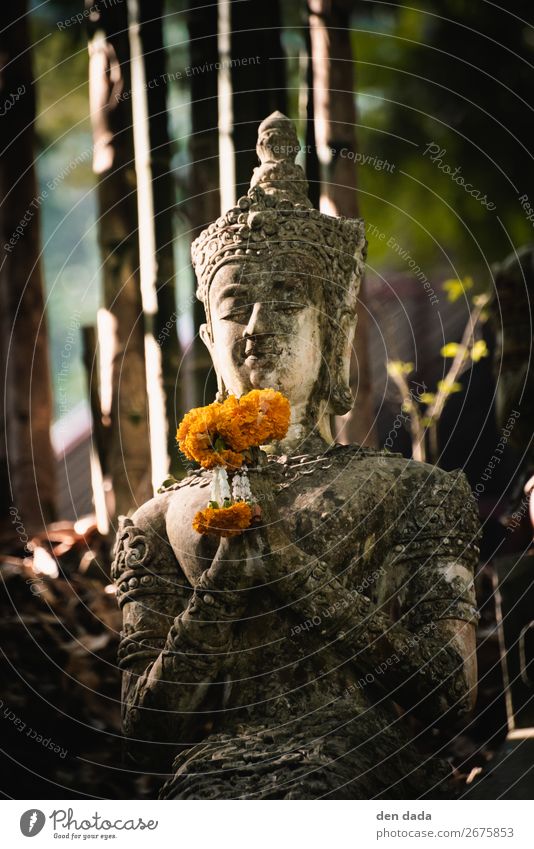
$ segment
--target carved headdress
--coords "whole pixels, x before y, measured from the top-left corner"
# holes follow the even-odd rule
[[[341,414],[351,409],[353,401],[348,384],[349,359],[356,319],[357,298],[364,266],[366,244],[364,222],[359,219],[334,218],[315,210],[308,197],[308,184],[302,168],[294,162],[300,148],[293,123],[280,112],[274,112],[260,124],[256,152],[261,163],[254,171],[248,193],[239,199],[236,205],[204,230],[192,245],[192,259],[198,281],[197,296],[204,304],[210,329],[209,288],[215,274],[224,264],[244,260],[267,260],[285,251],[303,254],[314,262],[317,270],[314,274],[322,282],[324,307],[331,324],[330,350],[325,352],[331,377],[329,394],[333,413]]]

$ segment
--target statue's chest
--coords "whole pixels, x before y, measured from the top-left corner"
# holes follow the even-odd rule
[[[312,556],[325,560],[340,574],[350,566],[352,579],[365,576],[374,565],[383,560],[395,527],[395,518],[398,513],[396,492],[390,477],[382,476],[379,471],[364,463],[353,463],[348,467],[340,463],[332,464],[318,462],[311,472],[306,468],[291,468],[289,474],[281,477],[277,487],[279,508],[290,529],[293,541]]]
[[[379,468],[363,461],[347,463],[325,459],[287,465],[272,463],[269,469],[276,495],[277,505],[294,543],[313,557],[323,559],[339,574],[344,574],[350,565],[350,580],[364,578],[383,558],[388,549],[398,510],[396,489],[389,475],[382,474]],[[210,496],[209,475],[202,475],[178,490],[171,500],[167,517],[167,530],[170,542],[184,572],[192,584],[210,564],[217,550],[218,541],[215,537],[199,535],[191,526],[195,513],[206,506]]]

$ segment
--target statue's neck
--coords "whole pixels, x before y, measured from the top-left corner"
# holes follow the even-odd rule
[[[326,412],[316,418],[311,418],[306,405],[293,405],[291,419],[287,434],[284,439],[265,447],[268,453],[275,454],[322,454],[335,443],[330,426],[330,417]]]

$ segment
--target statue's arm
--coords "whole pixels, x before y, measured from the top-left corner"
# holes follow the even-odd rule
[[[476,676],[474,626],[461,620],[439,621],[412,628],[392,620],[388,614],[374,608],[369,598],[356,590],[349,590],[337,577],[333,577],[322,563],[316,563],[312,570],[308,570],[296,552],[289,553],[286,545],[286,564],[297,570],[289,581],[279,580],[277,594],[281,603],[290,604],[300,621],[292,630],[298,640],[313,626],[311,633],[320,634],[324,644],[328,644],[353,667],[358,679],[370,673],[370,682],[383,688],[400,705],[431,721],[440,720],[448,710],[460,716],[471,709],[476,693]]]
[[[348,661],[353,664],[358,677],[371,672],[372,681],[383,688],[401,705],[432,721],[440,719],[447,710],[460,716],[472,707],[476,692],[475,630],[476,615],[472,585],[473,573],[478,557],[478,517],[472,496],[464,475],[447,475],[449,491],[443,486],[441,497],[428,483],[429,502],[417,505],[418,528],[404,527],[404,539],[385,568],[404,579],[404,585],[394,587],[400,596],[401,621],[393,621],[384,603],[382,610],[356,588],[351,588],[320,561],[314,561],[288,539],[279,520],[271,513],[267,529],[271,557],[279,563],[277,578],[271,585],[281,603],[289,604],[304,626],[308,623]],[[438,508],[440,497],[448,500]]]
[[[220,546],[212,565],[202,576],[196,588],[192,591],[180,568],[166,536],[163,505],[160,499],[154,499],[135,513],[132,519],[122,519],[117,536],[113,573],[123,614],[123,629],[119,652],[119,664],[123,673],[122,703],[123,707],[123,730],[128,742],[127,747],[137,761],[164,762],[154,750],[154,744],[177,744],[191,742],[191,737],[202,736],[202,725],[208,711],[203,712],[210,687],[216,681],[221,665],[232,642],[233,622],[240,617],[245,605],[244,592],[219,589],[217,578],[217,566],[227,553],[224,545]]]

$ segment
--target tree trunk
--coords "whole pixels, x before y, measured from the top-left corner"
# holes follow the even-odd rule
[[[109,421],[105,471],[111,478],[115,500],[115,512],[123,515],[152,496],[151,465],[145,359],[144,322],[140,286],[138,227],[133,142],[127,10],[126,3],[101,6],[89,19],[89,73],[91,116],[94,142],[93,169],[98,178],[99,232],[107,332],[99,334],[101,357],[111,362],[110,373],[105,378],[110,397]]]
[[[312,51],[310,27],[309,23],[305,30],[307,59],[307,82],[306,131],[305,139],[306,151],[306,176],[309,188],[308,192],[310,200],[315,208],[320,208],[320,197],[321,183],[315,131],[314,100],[314,91]]]
[[[0,46],[1,61],[0,96],[3,148],[0,169],[0,215],[2,258],[0,269],[0,289],[2,388],[5,381],[5,396],[2,400],[3,433],[0,461],[0,486],[6,509],[0,512],[5,516],[9,505],[16,510],[28,536],[41,529],[44,523],[55,517],[55,462],[50,436],[52,409],[48,347],[43,295],[43,282],[40,261],[40,205],[46,196],[46,189],[38,190],[34,163],[35,88],[33,84],[30,43],[27,24],[27,9],[25,0],[13,0],[4,8]]]
[[[312,50],[315,134],[321,173],[321,211],[334,216],[359,217],[355,159],[341,152],[356,153],[356,114],[354,90],[354,65],[350,40],[350,10],[353,4],[348,0],[309,0],[309,21]],[[363,280],[359,298],[358,322],[351,366],[351,385],[356,398],[354,409],[345,416],[338,418],[339,437],[344,442],[355,441],[365,445],[374,445],[373,409],[368,350],[368,322],[365,304],[365,290]]]
[[[202,230],[220,216],[219,170],[218,89],[217,73],[213,71],[195,73],[193,69],[215,65],[218,61],[218,15],[217,4],[207,5],[201,0],[190,2],[187,21],[190,45],[190,66],[193,70],[190,81],[192,130],[189,145],[191,168],[188,205],[187,209],[192,242]],[[195,297],[193,303],[194,339],[186,357],[186,369],[191,406],[205,405],[213,400],[218,389],[209,354],[199,335],[199,328],[205,320],[204,307]]]
[[[279,0],[272,0],[268,3],[252,2],[235,2],[231,4],[231,52],[232,64],[231,73],[233,96],[233,133],[236,165],[236,185],[238,198],[247,192],[253,169],[259,164],[256,152],[257,130],[262,120],[276,110],[286,113],[287,107],[285,62],[280,38],[281,24]]]

